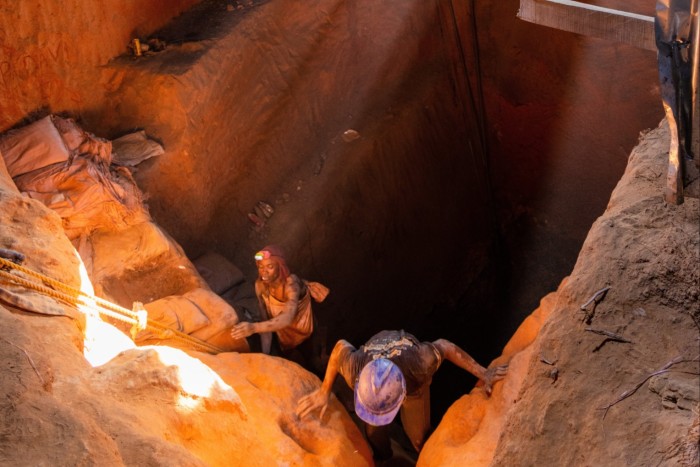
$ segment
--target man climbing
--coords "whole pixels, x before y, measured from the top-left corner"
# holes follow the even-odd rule
[[[283,354],[287,354],[308,339],[314,328],[314,321],[311,304],[311,298],[319,302],[323,301],[328,293],[328,289],[321,284],[300,279],[297,275],[290,273],[284,254],[278,246],[269,245],[255,254],[258,277],[255,283],[255,290],[263,320],[258,322],[240,322],[231,329],[231,336],[236,339],[245,338],[256,333],[261,333],[262,351],[269,355],[271,347],[271,333],[276,332],[279,347]]]
[[[388,459],[392,453],[387,427],[400,409],[404,430],[416,451],[420,452],[430,427],[430,402],[429,389],[433,375],[445,359],[474,375],[483,382],[485,393],[490,396],[493,383],[504,378],[507,372],[507,365],[485,369],[458,346],[444,339],[440,339],[433,342],[421,342],[414,336],[403,331],[383,331],[369,339],[366,344],[357,349],[345,340],[338,341],[332,351],[321,387],[300,399],[297,409],[297,416],[302,419],[320,407],[320,420],[327,407],[332,386],[337,373],[341,374],[350,388],[354,389],[354,402],[355,412],[366,424],[366,434],[377,459]]]

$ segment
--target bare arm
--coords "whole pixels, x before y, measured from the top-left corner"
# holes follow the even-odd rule
[[[295,280],[288,278],[285,288],[285,308],[280,314],[273,318],[263,321],[255,323],[245,322],[241,322],[235,325],[232,329],[231,334],[233,338],[244,338],[256,333],[274,332],[285,328],[291,325],[296,315],[298,305],[299,301],[300,289],[299,283]],[[262,301],[262,285],[256,280],[255,289],[261,311],[265,313],[265,316],[270,316],[263,299]]]
[[[447,340],[443,339],[432,342],[444,358],[475,376],[484,383],[487,395],[491,394],[493,383],[504,378],[507,372],[507,365],[486,369],[477,362],[468,354],[458,346]]]
[[[322,419],[327,407],[332,387],[338,372],[341,362],[350,355],[350,353],[356,349],[350,343],[344,340],[339,340],[336,344],[330,356],[323,382],[319,389],[301,398],[298,403],[296,412],[298,417],[302,419],[315,410],[321,408],[319,419]]]

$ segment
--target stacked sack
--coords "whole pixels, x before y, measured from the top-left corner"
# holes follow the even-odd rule
[[[0,151],[8,171],[18,189],[23,195],[40,201],[60,215],[65,233],[78,251],[85,265],[97,295],[128,308],[135,302],[140,302],[158,312],[149,319],[162,319],[180,332],[216,339],[216,345],[226,350],[247,351],[247,342],[222,338],[238,320],[235,310],[213,292],[177,243],[152,220],[129,168],[146,158],[163,153],[163,148],[154,141],[147,139],[142,131],[111,141],[96,136],[83,130],[73,119],[49,115],[32,123],[0,135]],[[168,297],[169,305],[165,313],[161,304],[147,305]],[[187,297],[181,300],[172,299],[179,296]]]

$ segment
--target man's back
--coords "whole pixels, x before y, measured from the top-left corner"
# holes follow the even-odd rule
[[[367,363],[378,358],[387,358],[400,368],[406,380],[407,395],[412,396],[420,394],[423,388],[430,385],[433,375],[439,367],[442,361],[442,356],[432,343],[419,341],[415,336],[402,330],[388,330],[379,333],[372,337],[360,348],[350,353],[340,361],[339,371],[349,386],[353,389],[358,375]]]

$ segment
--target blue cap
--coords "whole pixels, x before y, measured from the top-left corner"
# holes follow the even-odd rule
[[[394,363],[384,357],[369,362],[362,370],[356,382],[354,391],[355,411],[359,418],[371,425],[378,426],[386,425],[392,422],[401,407],[406,394],[406,383],[402,372]]]

